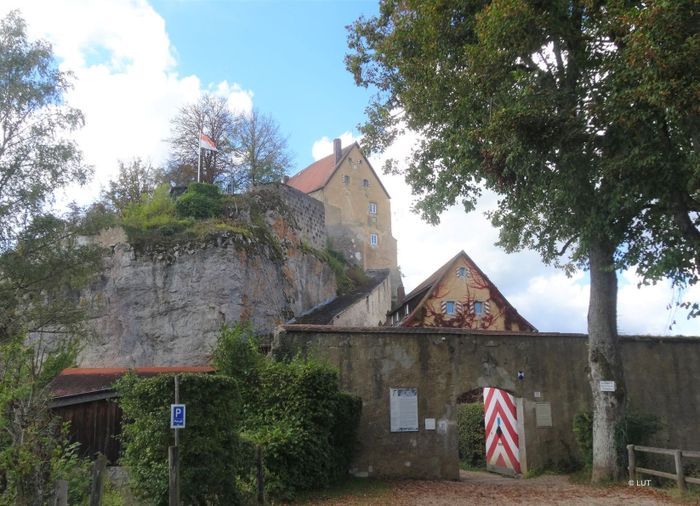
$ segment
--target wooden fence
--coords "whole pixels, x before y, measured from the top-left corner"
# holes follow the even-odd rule
[[[667,449],[634,445],[627,445],[629,465],[628,469],[630,483],[638,481],[638,474],[645,474],[676,480],[678,486],[681,491],[685,491],[689,483],[700,485],[700,478],[690,477],[684,476],[683,463],[683,458],[700,458],[700,451],[690,451],[675,449]],[[636,466],[636,461],[635,452],[642,452],[673,456],[675,465],[675,474],[660,471]]]

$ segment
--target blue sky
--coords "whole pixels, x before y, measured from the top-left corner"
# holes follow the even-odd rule
[[[18,7],[27,21],[29,36],[49,40],[62,69],[74,72],[74,87],[65,99],[83,111],[86,121],[84,128],[72,135],[83,150],[85,160],[94,167],[94,178],[87,187],[70,189],[61,197],[87,205],[117,171],[118,161],[139,157],[161,166],[168,156],[169,121],[181,106],[194,102],[206,91],[224,96],[233,112],[246,113],[255,107],[276,119],[295,156],[292,173],[331,152],[333,137],[342,137],[343,145],[360,140],[356,127],[362,120],[372,90],[357,88],[344,66],[347,35],[345,27],[359,17],[377,14],[378,2],[366,1],[247,2],[190,0],[2,0],[0,15]],[[398,258],[407,291],[413,288],[463,248],[522,314],[541,331],[586,332],[589,279],[584,271],[567,278],[562,271],[543,264],[536,253],[529,251],[507,254],[495,245],[499,235],[483,214],[497,205],[497,197],[486,192],[475,211],[467,215],[458,205],[446,210],[439,226],[428,226],[410,211],[413,195],[400,176],[380,176],[391,197],[393,235],[398,240]],[[687,321],[683,310],[665,308],[678,297],[667,282],[638,289],[639,277],[630,269],[619,274],[618,325],[621,334],[700,334],[700,321]],[[389,155],[402,163],[419,138],[410,132],[400,138],[383,154],[369,159],[378,170]],[[700,284],[685,293],[690,300],[700,300]],[[679,322],[671,331],[667,327],[673,319]]]
[[[165,20],[170,40],[177,50],[178,68],[182,74],[197,74],[204,83],[214,83],[226,79],[235,81],[245,89],[253,90],[255,107],[275,117],[288,140],[297,162],[296,167],[301,168],[314,161],[309,147],[321,136],[333,137],[347,131],[355,133],[356,125],[361,122],[371,92],[354,85],[352,75],[345,70],[343,59],[347,51],[345,27],[362,15],[369,16],[377,13],[377,2],[325,1],[282,2],[252,1],[247,2],[203,1],[192,2],[171,0],[151,2],[155,9]]]

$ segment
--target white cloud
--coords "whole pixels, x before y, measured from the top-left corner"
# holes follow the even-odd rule
[[[38,0],[9,1],[0,8],[0,17],[13,8],[19,8],[27,23],[29,37],[46,39],[51,43],[62,70],[70,70],[75,76],[74,87],[66,96],[67,102],[83,111],[87,124],[76,135],[87,162],[95,167],[95,178],[87,188],[69,188],[65,193],[84,205],[95,198],[100,187],[116,174],[118,160],[141,157],[159,166],[166,161],[168,152],[167,139],[170,133],[170,120],[181,106],[196,101],[204,89],[225,96],[234,113],[252,111],[252,92],[235,83],[224,81],[203,87],[197,75],[180,76],[177,71],[176,51],[170,41],[163,18],[144,0],[106,0],[77,2],[69,0],[53,0],[49,2]]]
[[[325,136],[313,142],[312,151],[312,156],[314,160],[318,160],[327,156],[333,152],[333,140]],[[355,138],[351,132],[343,132],[340,136],[335,138],[340,138],[342,147],[345,147],[359,140],[359,138]]]

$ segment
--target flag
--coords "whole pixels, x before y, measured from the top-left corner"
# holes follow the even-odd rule
[[[216,145],[212,139],[208,136],[206,134],[200,133],[199,144],[200,149],[204,149],[212,151],[218,151]]]

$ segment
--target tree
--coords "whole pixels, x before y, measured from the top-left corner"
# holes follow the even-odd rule
[[[195,103],[182,107],[171,121],[172,135],[169,141],[171,149],[171,160],[168,175],[172,181],[179,185],[185,185],[197,180],[199,148],[199,134],[203,133],[209,136],[217,146],[217,151],[202,150],[201,163],[201,182],[214,183],[224,174],[230,172],[233,168],[231,156],[233,150],[231,142],[236,122],[236,118],[230,110],[224,97],[206,93]]]
[[[42,504],[47,501],[59,468],[74,457],[71,447],[65,445],[47,405],[46,384],[62,366],[73,364],[75,348],[84,314],[75,294],[102,264],[99,248],[82,244],[79,235],[83,232],[84,216],[75,211],[62,218],[48,212],[54,191],[70,183],[85,181],[89,173],[74,142],[64,137],[82,124],[82,113],[65,105],[63,95],[68,88],[69,75],[57,70],[49,43],[27,40],[25,23],[15,10],[0,22],[0,210],[0,366],[0,504]],[[43,331],[50,331],[53,337],[48,341],[43,338]]]
[[[108,185],[107,189],[102,191],[101,200],[110,208],[122,215],[124,210],[130,203],[138,202],[146,195],[152,195],[156,188],[162,181],[164,176],[162,170],[154,168],[151,164],[147,164],[139,158],[136,158],[127,164],[123,161],[119,161],[119,172],[116,180],[111,180]]]
[[[271,116],[265,115],[254,109],[250,115],[242,115],[238,120],[233,140],[234,144],[234,170],[232,174],[234,181],[234,187],[247,187],[281,180],[291,163],[291,157],[289,153],[286,140],[281,134],[278,125]]]
[[[498,209],[489,216],[500,229],[500,244],[508,251],[534,247],[546,262],[588,268],[591,279],[588,318],[590,383],[594,404],[592,480],[612,479],[620,472],[615,458],[614,429],[624,412],[625,392],[616,325],[617,289],[616,270],[635,265],[648,282],[668,275],[678,287],[697,282],[700,263],[698,137],[699,54],[697,12],[693,0],[631,2],[560,0],[548,3],[519,0],[468,1],[383,0],[378,17],[357,20],[349,29],[347,65],[358,85],[376,88],[362,132],[369,150],[381,151],[406,128],[419,133],[421,138],[411,156],[404,176],[420,199],[415,208],[427,220],[437,224],[441,211],[460,200],[470,212],[484,187],[500,194]],[[617,389],[613,394],[599,391],[599,380],[616,380]],[[569,251],[568,261],[560,260]]]
[[[202,150],[201,165],[201,182],[225,184],[230,190],[235,191],[257,184],[280,180],[291,162],[286,141],[279,131],[279,127],[271,117],[254,110],[249,114],[236,115],[231,112],[224,97],[208,94],[204,94],[197,103],[182,107],[172,121],[172,134],[170,141],[172,156],[167,177],[178,185],[185,185],[197,180],[199,141],[199,132],[209,136],[217,146],[217,151]]]
[[[63,93],[68,90],[70,74],[57,70],[50,45],[43,41],[27,41],[25,24],[16,10],[0,21],[0,119],[0,219],[4,225],[0,229],[0,251],[12,246],[16,233],[35,215],[39,214],[51,200],[55,190],[72,182],[84,183],[90,172],[82,162],[80,153],[74,141],[63,136],[83,125],[82,113],[62,103]]]

